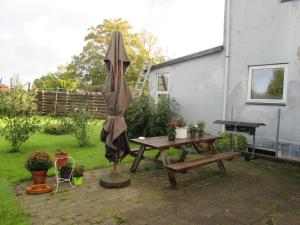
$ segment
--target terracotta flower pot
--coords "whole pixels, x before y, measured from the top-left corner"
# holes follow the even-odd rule
[[[56,154],[55,157],[57,159],[57,163],[56,161],[58,167],[62,167],[66,166],[68,159],[68,155],[66,154]]]
[[[34,184],[44,184],[45,182],[45,180],[47,176],[47,171],[31,171],[32,176]]]
[[[175,134],[169,134],[168,137],[169,142],[170,141],[174,141],[175,139]]]

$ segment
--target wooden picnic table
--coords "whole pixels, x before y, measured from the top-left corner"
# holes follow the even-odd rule
[[[130,140],[135,143],[139,144],[139,148],[131,153],[135,158],[131,167],[131,172],[136,172],[136,171],[141,160],[144,160],[152,163],[156,165],[163,165],[166,170],[170,183],[173,188],[176,188],[177,184],[175,176],[175,173],[186,173],[187,171],[203,165],[211,163],[216,162],[220,172],[222,173],[226,173],[226,170],[222,160],[225,159],[230,159],[235,157],[239,155],[239,153],[235,152],[218,153],[218,152],[214,145],[214,142],[222,137],[209,135],[205,134],[204,136],[195,138],[175,139],[175,141],[169,141],[167,136],[150,137],[143,139],[136,138]],[[189,161],[185,161],[186,158],[191,148],[186,146],[192,146],[198,153],[202,153],[198,145],[202,143],[207,143],[209,147],[209,156],[203,157]],[[183,151],[180,156],[179,160],[175,163],[171,163],[167,151],[170,147],[174,147]],[[148,157],[144,156],[144,152],[151,150],[158,150],[157,155],[153,158]],[[159,155],[162,158],[159,161]]]

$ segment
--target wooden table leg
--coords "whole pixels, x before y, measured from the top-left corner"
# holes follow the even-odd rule
[[[138,166],[140,162],[143,157],[143,155],[145,151],[146,147],[145,145],[140,145],[139,150],[134,160],[130,170],[132,172],[136,172]]]
[[[166,169],[166,170],[168,177],[170,183],[172,188],[176,189],[177,185],[176,178],[175,179],[175,174],[173,172]],[[160,149],[160,153],[164,166],[169,165],[170,163],[170,161],[167,155],[166,150],[167,149]]]
[[[179,159],[178,162],[184,162],[188,154],[188,152],[187,151],[183,151],[181,154]]]
[[[225,172],[227,172],[222,160],[220,160],[216,162],[220,173],[225,174],[227,173]],[[216,150],[215,146],[213,142],[210,142],[209,145],[210,150],[212,154],[216,154],[217,152],[217,148]]]

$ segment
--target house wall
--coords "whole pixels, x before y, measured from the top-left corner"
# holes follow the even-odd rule
[[[206,131],[216,135],[221,130],[221,126],[213,124],[214,120],[222,118],[223,96],[224,52],[220,52],[204,56],[158,69],[152,70],[149,77],[150,94],[154,99],[156,96],[157,85],[156,74],[161,73],[168,72],[169,88],[169,96],[175,99],[180,106],[180,113],[190,122],[196,122],[203,119],[206,123]]]
[[[268,125],[257,130],[258,137],[271,140],[275,140],[276,135],[277,115],[278,108],[281,108],[280,141],[295,144],[300,144],[300,0],[288,1],[283,3],[279,0],[231,0],[231,7],[230,36],[230,52],[228,95],[228,101],[226,114],[227,119],[231,119],[231,110],[233,106],[233,119],[241,121],[263,122]],[[247,105],[248,71],[248,66],[252,65],[273,64],[278,63],[288,63],[287,92],[287,106],[257,105]]]

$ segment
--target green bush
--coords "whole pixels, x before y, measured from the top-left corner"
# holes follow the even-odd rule
[[[54,124],[47,124],[45,128],[44,127],[44,132],[49,134],[60,135],[68,134],[72,132],[73,131],[73,127],[72,120],[70,118],[64,117],[60,119],[58,123]]]
[[[173,118],[177,116],[177,112],[178,106],[175,101],[168,98],[160,98],[160,100],[156,105],[150,97],[144,96],[140,97],[135,99],[133,103],[130,106],[125,115],[125,119],[128,127],[127,132],[129,137],[132,138],[140,136],[154,136],[167,135],[168,124]]]
[[[16,81],[16,86],[9,92],[0,92],[0,113],[3,117],[4,126],[0,131],[0,135],[6,139],[11,145],[11,152],[19,152],[21,145],[27,141],[31,135],[40,129],[39,122],[41,121],[33,115],[36,113],[36,106],[34,93],[24,90],[20,84]]]
[[[88,135],[91,128],[91,123],[92,117],[89,111],[89,106],[87,105],[84,107],[79,109],[75,109],[73,113],[71,114],[72,126],[72,134],[76,139],[79,146],[84,146],[89,145],[89,137]]]
[[[215,143],[216,147],[220,153],[221,152],[231,151],[230,144],[230,140],[232,137],[232,148],[236,150],[246,150],[248,147],[248,143],[246,137],[240,134],[228,133],[222,133],[221,135],[222,139],[218,139]]]

